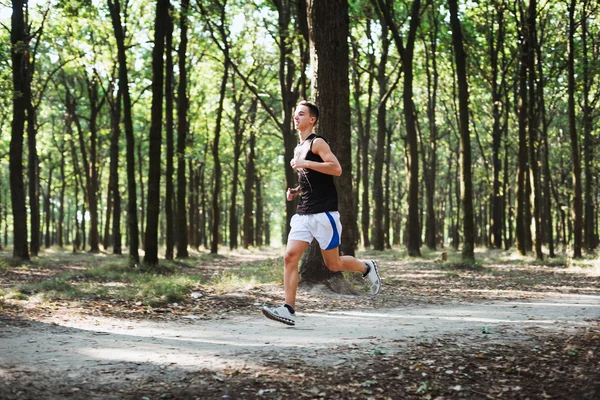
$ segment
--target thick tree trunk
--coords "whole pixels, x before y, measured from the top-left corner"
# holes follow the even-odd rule
[[[151,265],[158,265],[158,226],[160,210],[161,143],[162,139],[164,66],[165,39],[168,24],[169,6],[169,0],[157,0],[156,4],[154,46],[152,54],[152,94],[151,121],[149,139],[148,166],[148,190],[146,227],[144,245],[145,250],[144,263]]]
[[[27,5],[27,0],[12,0],[12,6],[13,12],[11,21],[12,69],[13,91],[13,114],[11,130],[10,153],[9,167],[10,175],[11,200],[13,217],[13,233],[14,239],[13,256],[25,260],[29,260],[30,256],[27,237],[27,219],[26,198],[23,177],[23,146],[27,101],[26,97],[18,94],[30,92],[27,88],[29,81],[27,77],[27,71],[29,55],[29,49],[24,14],[24,9]]]
[[[461,173],[461,200],[463,208],[463,227],[464,239],[462,251],[462,255],[463,261],[470,262],[474,262],[474,238],[473,203],[471,161],[471,149],[469,127],[469,100],[468,83],[466,67],[466,54],[464,49],[462,29],[458,16],[458,11],[457,0],[449,0],[450,18],[452,30],[452,39],[454,51],[458,84],[459,98],[460,143],[461,143],[460,161]]]
[[[328,140],[342,167],[342,175],[335,180],[340,194],[338,201],[341,220],[343,226],[340,250],[344,254],[353,255],[357,237],[356,232],[356,218],[352,201],[352,175],[351,171],[350,122],[348,63],[348,47],[347,40],[349,31],[348,10],[348,0],[335,0],[326,2],[315,0],[308,0],[307,9],[311,54],[311,64],[313,71],[313,91],[316,104],[321,108],[318,129]],[[344,281],[342,272],[332,272],[324,265],[318,243],[314,241],[305,255],[300,268],[300,276],[303,281],[322,282],[329,281],[332,288],[342,288],[330,282]]]
[[[185,155],[185,151],[187,143],[187,136],[188,126],[187,115],[189,107],[189,102],[187,94],[187,63],[186,65],[188,15],[189,9],[189,0],[181,0],[180,25],[180,43],[178,52],[179,72],[179,79],[177,101],[177,116],[178,120],[177,131],[177,218],[176,226],[177,232],[177,258],[181,259],[189,257],[188,248],[188,229],[186,203],[186,191],[187,185]]]
[[[130,257],[131,264],[139,264],[139,234],[137,208],[137,194],[135,172],[135,144],[132,115],[132,106],[128,80],[128,73],[125,46],[125,37],[120,15],[120,0],[107,0],[118,50],[119,72],[119,88],[123,96],[123,107],[126,142],[127,183],[128,193],[128,217],[127,221],[128,229],[128,238]]]

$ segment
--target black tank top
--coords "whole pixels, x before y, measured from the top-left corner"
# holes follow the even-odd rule
[[[298,170],[298,178],[301,195],[296,212],[299,214],[313,214],[332,211],[338,211],[338,197],[337,192],[332,175],[325,174],[311,169],[304,168]],[[303,143],[298,145],[295,150],[295,156],[299,159],[304,159],[317,162],[323,162],[322,158],[316,154],[312,152],[312,146],[314,139],[319,138],[325,140],[324,138],[315,134],[311,134]]]

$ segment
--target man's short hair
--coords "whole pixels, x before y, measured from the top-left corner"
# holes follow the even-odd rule
[[[317,121],[318,122],[320,112],[318,107],[313,103],[306,100],[302,100],[298,105],[302,105],[307,107],[309,109],[309,113],[311,117],[315,117],[316,118],[315,125]]]

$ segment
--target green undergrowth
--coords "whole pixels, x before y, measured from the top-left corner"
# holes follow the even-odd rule
[[[223,270],[213,276],[208,284],[220,293],[229,292],[238,288],[247,287],[261,284],[272,283],[279,283],[283,282],[283,257],[246,262],[236,268]]]
[[[157,306],[184,301],[189,298],[190,293],[205,285],[219,293],[231,292],[238,288],[283,281],[283,257],[250,261],[238,261],[222,255],[202,254],[196,255],[184,260],[161,260],[159,264],[154,266],[142,264],[131,267],[127,256],[99,254],[70,254],[65,252],[61,254],[56,253],[44,254],[30,261],[17,263],[0,259],[0,271],[13,272],[15,276],[27,277],[27,279],[18,279],[14,286],[7,285],[0,289],[0,298],[19,300],[37,299],[42,300],[69,300],[138,301],[151,306]],[[202,266],[210,266],[218,271],[207,278]]]

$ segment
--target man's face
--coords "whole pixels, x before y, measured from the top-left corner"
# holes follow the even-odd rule
[[[316,118],[311,116],[308,107],[304,105],[298,105],[295,111],[294,120],[295,129],[299,131],[303,131],[314,126]]]

